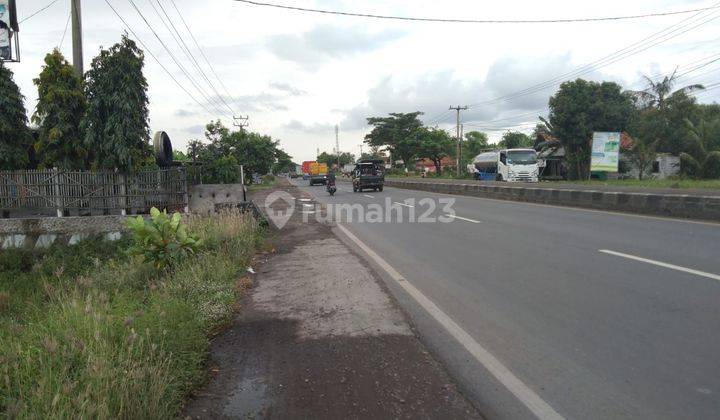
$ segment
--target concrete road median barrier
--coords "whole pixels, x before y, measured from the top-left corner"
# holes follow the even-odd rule
[[[384,184],[391,187],[486,198],[564,206],[672,217],[720,221],[720,197],[715,196],[606,191],[543,188],[530,186],[467,184],[389,179]]]

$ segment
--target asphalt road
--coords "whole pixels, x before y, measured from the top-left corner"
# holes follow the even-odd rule
[[[350,184],[340,183],[336,197],[330,197],[321,186],[308,187],[304,181],[295,181],[304,190],[312,193],[319,202],[331,204],[359,204],[367,211],[372,203],[384,206],[387,200],[412,205],[402,207],[404,222],[341,221],[342,225],[389,264],[527,387],[562,417],[582,419],[598,418],[705,419],[720,418],[720,225],[439,194],[390,188],[382,192],[351,193]],[[491,374],[488,366],[471,354],[395,282],[387,281],[391,291],[411,317],[420,335],[456,378],[466,393],[489,418],[536,418],[526,402],[509,391],[508,382]],[[409,223],[409,212],[424,213],[430,205],[418,203],[422,199],[454,198],[452,209],[456,217],[449,223]],[[440,205],[432,215],[443,216]]]

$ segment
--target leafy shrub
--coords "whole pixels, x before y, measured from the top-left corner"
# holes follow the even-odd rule
[[[690,155],[686,153],[680,153],[681,169],[681,174],[691,177],[699,177],[701,174],[701,165]]]
[[[270,174],[269,174],[262,176],[262,183],[265,184],[269,184],[274,183],[276,179],[274,175]]]
[[[720,151],[713,151],[708,154],[704,166],[704,172],[703,176],[707,179],[716,179],[720,178]]]
[[[188,234],[186,227],[181,221],[181,215],[176,212],[169,218],[166,211],[161,212],[154,206],[151,210],[151,217],[147,220],[140,216],[128,220],[128,225],[132,232],[134,243],[129,252],[133,255],[141,256],[145,261],[150,262],[158,269],[162,269],[172,266],[188,255],[196,252],[202,243],[196,236]]]

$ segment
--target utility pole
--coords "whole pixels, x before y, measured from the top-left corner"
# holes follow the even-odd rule
[[[336,144],[337,164],[337,170],[340,171],[340,158],[339,139],[339,129],[338,125],[335,125]]]
[[[362,159],[363,154],[362,149],[363,148],[363,144],[361,144],[359,145],[360,149],[360,156],[359,160]]]
[[[248,122],[249,116],[241,117],[237,117],[233,116],[233,125],[236,127],[240,128],[241,132],[245,131],[244,130],[244,127],[248,127]],[[237,121],[242,121],[240,122]]]
[[[468,109],[468,106],[463,106],[457,105],[459,106],[448,108],[451,110],[455,110],[457,113],[457,133],[456,156],[456,168],[457,176],[460,177],[460,150],[461,146],[460,119],[460,111]]]
[[[84,74],[83,67],[83,57],[82,34],[81,0],[71,0],[72,37],[73,49],[73,66],[77,75],[82,78]]]

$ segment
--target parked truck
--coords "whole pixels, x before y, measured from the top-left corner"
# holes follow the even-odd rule
[[[312,186],[317,184],[326,185],[327,181],[328,167],[325,163],[312,162],[309,166],[309,185]]]
[[[536,150],[530,149],[506,149],[482,153],[474,158],[473,163],[477,171],[475,175],[477,179],[484,180],[488,180],[514,182],[538,182],[539,169]]]

